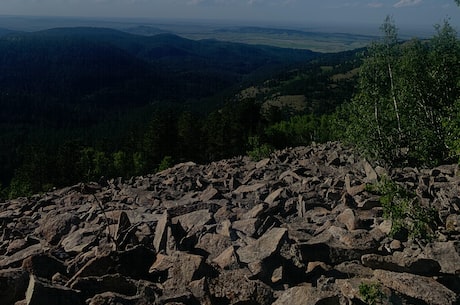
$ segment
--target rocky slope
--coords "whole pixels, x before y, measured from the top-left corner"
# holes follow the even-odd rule
[[[80,184],[41,195],[0,203],[0,304],[58,305],[63,304],[290,304],[459,304],[460,282],[460,201],[458,192],[460,183],[457,164],[423,171],[415,168],[387,169],[372,166],[353,152],[337,143],[297,148],[276,152],[268,159],[257,162],[241,157],[205,165],[186,163],[156,174],[124,181],[119,179],[101,183]],[[393,223],[385,218],[380,196],[370,191],[370,186],[386,175],[416,194],[421,207],[436,209],[432,240],[407,238],[407,234],[389,235]]]

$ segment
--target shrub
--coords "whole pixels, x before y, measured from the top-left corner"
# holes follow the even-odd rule
[[[392,221],[392,227],[390,235],[395,236],[402,233],[402,231],[407,229],[409,237],[413,239],[430,240],[433,236],[433,232],[436,222],[436,216],[437,212],[434,208],[430,208],[422,206],[416,195],[399,184],[384,176],[378,182],[367,187],[368,191],[379,194],[384,213],[384,217]]]
[[[273,149],[270,145],[263,143],[265,144],[260,144],[260,140],[259,137],[255,136],[253,137],[249,137],[248,139],[248,143],[251,148],[251,150],[247,152],[248,156],[253,160],[255,161],[259,161],[265,158],[269,157],[273,150]]]
[[[376,283],[372,283],[368,284],[365,283],[361,283],[359,287],[359,293],[362,298],[367,304],[372,305],[381,304],[384,298],[386,297],[384,293],[382,292],[380,284]]]

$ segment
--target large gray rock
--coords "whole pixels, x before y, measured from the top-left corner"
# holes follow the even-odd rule
[[[432,278],[406,273],[399,273],[383,270],[374,270],[374,278],[387,287],[403,295],[430,305],[441,305],[456,304],[458,300],[455,293],[439,283]]]
[[[283,228],[273,228],[258,239],[254,242],[244,247],[238,249],[237,252],[240,261],[245,263],[249,263],[266,259],[280,250],[281,244],[287,235],[287,229]]]
[[[281,295],[272,305],[341,305],[339,290],[333,291],[316,289],[310,285],[305,285],[303,286],[298,286],[290,288],[281,294]]]
[[[69,212],[53,211],[54,212],[47,213],[41,221],[40,227],[37,229],[37,233],[43,236],[48,243],[52,245],[57,245],[60,241],[70,230],[72,225],[78,225],[80,221],[77,216]]]
[[[24,259],[31,256],[39,254],[44,253],[48,248],[40,244],[34,244],[11,255],[7,256],[0,256],[0,268],[17,267],[21,266]]]
[[[372,234],[365,230],[356,230],[351,232],[331,225],[329,229],[317,236],[304,243],[299,243],[295,246],[299,249],[303,261],[307,263],[311,261],[322,261],[331,264],[338,264],[346,261],[359,260],[363,254],[372,253],[377,250],[380,244],[379,243]]]
[[[235,269],[239,267],[238,260],[234,246],[230,246],[221,253],[215,258],[212,261],[212,263],[216,264],[222,269]]]
[[[460,241],[449,241],[447,242],[435,242],[427,245],[424,251],[427,257],[437,261],[441,267],[441,272],[448,274],[453,274],[457,275],[460,274]]]
[[[26,293],[26,299],[27,305],[60,305],[64,304],[81,305],[85,304],[84,300],[80,292],[63,286],[56,285],[52,285],[44,280],[31,275]]]
[[[72,283],[80,277],[99,276],[103,276],[107,274],[114,274],[118,273],[136,279],[149,279],[149,274],[148,272],[150,267],[156,258],[156,253],[152,250],[143,246],[138,246],[132,249],[124,251],[114,251],[97,256],[86,263],[72,278],[69,283]]]
[[[205,225],[213,221],[213,217],[211,212],[207,209],[200,210],[189,213],[179,216],[172,218],[172,224],[178,224],[184,229],[188,236],[192,235],[202,230]]]
[[[212,298],[216,300],[222,300],[221,302],[217,301],[217,303],[234,305],[235,304],[243,304],[266,305],[272,304],[273,300],[273,292],[271,288],[259,280],[249,280],[250,274],[247,270],[243,269],[241,270],[222,271],[219,276],[210,280],[209,289]]]
[[[168,233],[167,229],[169,224],[169,215],[167,211],[165,211],[159,220],[156,226],[154,236],[153,245],[158,254],[161,250],[166,250]]]
[[[363,265],[369,267],[373,269],[382,269],[390,271],[401,272],[406,272],[421,275],[431,276],[439,274],[441,268],[438,261],[431,259],[420,257],[413,257],[404,252],[396,252],[392,255],[384,256],[376,254],[371,254],[363,255],[361,259]]]
[[[32,274],[40,278],[51,280],[52,276],[57,273],[66,274],[66,268],[63,262],[59,260],[52,256],[45,254],[36,255],[30,256],[23,261],[22,268],[30,274]]]
[[[63,238],[61,244],[66,252],[73,253],[79,253],[87,251],[91,246],[95,245],[97,238],[97,230],[93,228],[81,228],[69,234]]]
[[[13,305],[17,301],[24,299],[26,290],[28,286],[29,281],[29,277],[28,273],[21,268],[14,269],[8,269],[0,270],[0,304],[9,305]]]
[[[208,254],[207,259],[212,260],[222,253],[226,249],[232,245],[232,241],[231,241],[230,237],[218,234],[208,233],[200,237],[195,247],[197,249],[204,250]]]
[[[108,291],[94,296],[90,299],[88,305],[109,305],[113,304],[120,305],[133,305],[150,304],[147,301],[138,296],[126,296],[116,292]]]

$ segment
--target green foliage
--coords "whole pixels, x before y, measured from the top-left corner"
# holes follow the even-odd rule
[[[430,208],[422,206],[415,194],[414,194],[399,184],[384,176],[377,183],[367,186],[368,191],[376,193],[380,195],[380,201],[383,207],[384,217],[392,221],[391,236],[395,236],[402,233],[403,230],[407,230],[410,238],[424,240],[431,240],[433,232],[436,225],[436,216],[437,212],[434,208]]]
[[[173,158],[170,156],[165,156],[161,161],[158,167],[157,171],[159,171],[159,172],[167,169],[173,166],[174,164]]]
[[[252,150],[247,151],[248,156],[253,160],[255,161],[259,161],[263,159],[268,158],[273,151],[273,149],[270,145],[266,144],[261,144],[258,136],[253,136],[248,138],[248,144],[251,149]]]
[[[325,142],[333,139],[334,125],[335,115],[328,115],[316,116],[311,114],[309,115],[300,115],[291,117],[289,120],[276,123],[265,129],[265,137],[270,144],[277,148],[291,147],[303,145],[308,145],[314,142]]]
[[[458,136],[458,131],[448,128],[453,127],[444,121],[455,122],[454,110],[456,100],[460,93],[459,81],[460,77],[460,45],[455,32],[448,22],[436,27],[438,33],[428,42],[414,40],[399,44],[396,27],[391,18],[387,18],[382,26],[383,38],[381,42],[374,43],[368,50],[361,67],[358,90],[350,104],[342,108],[338,117],[345,121],[340,124],[346,127],[345,136],[347,141],[356,145],[372,157],[395,164],[410,163],[432,165],[442,162],[449,154],[448,139],[449,135]]]
[[[359,66],[360,60],[355,58],[356,51],[321,55],[305,51],[287,50],[212,42],[203,44],[197,49],[195,43],[176,37],[163,37],[166,41],[144,39],[101,29],[64,29],[44,32],[41,36],[16,34],[22,39],[0,39],[2,79],[0,85],[0,183],[4,186],[0,198],[23,196],[45,191],[52,187],[63,187],[83,181],[97,181],[102,178],[125,177],[155,172],[166,155],[176,162],[194,161],[202,163],[248,153],[257,159],[268,156],[273,147],[281,148],[330,140],[337,131],[333,124],[336,116],[331,114],[335,106],[350,98],[355,84],[355,74],[347,74]],[[261,113],[262,104],[271,96],[292,95],[305,96],[305,108],[275,107],[266,113]],[[241,98],[236,95],[244,86],[267,87],[254,97]],[[164,56],[169,51],[164,45],[177,45],[175,56]],[[283,63],[295,63],[295,68],[287,68]],[[217,49],[230,47],[224,54]],[[159,43],[162,47],[159,51],[154,46]]]
[[[376,283],[372,283],[368,284],[362,282],[359,286],[359,294],[366,304],[370,305],[374,305],[381,304],[386,297],[384,293],[382,292],[380,284]]]

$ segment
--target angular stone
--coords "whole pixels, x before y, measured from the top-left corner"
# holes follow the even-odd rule
[[[131,227],[131,222],[126,212],[125,211],[121,211],[120,215],[119,215],[115,231],[114,237],[116,241],[119,250],[124,249],[128,240],[131,237],[128,235],[132,235],[132,231],[130,231]]]
[[[434,260],[425,258],[417,257],[413,257],[406,255],[402,252],[395,252],[395,255],[383,256],[376,254],[371,254],[363,255],[361,259],[364,266],[369,267],[373,269],[380,269],[392,271],[397,272],[406,272],[420,275],[424,275],[428,276],[433,275],[437,275],[441,268],[438,262]]]
[[[242,185],[237,188],[234,192],[236,194],[240,194],[256,192],[258,190],[266,186],[266,183],[254,183],[256,184],[248,185]]]
[[[263,159],[258,162],[257,161],[256,168],[257,169],[259,169],[267,166],[269,163],[271,159],[270,158],[266,158],[264,159]]]
[[[227,304],[232,305],[239,304],[270,305],[273,301],[273,292],[271,288],[259,280],[248,280],[251,275],[246,269],[242,269],[238,270],[224,271],[217,277],[210,280],[209,287],[211,296],[217,300],[222,300],[221,304]]]
[[[29,276],[27,272],[21,268],[14,269],[8,269],[0,270],[0,304],[9,305],[13,305],[17,301],[23,299],[29,282]]]
[[[457,297],[455,293],[433,279],[429,277],[425,277],[406,273],[399,273],[383,270],[374,270],[374,278],[387,287],[402,294],[430,305],[441,305],[456,304],[457,300]]]
[[[379,244],[367,230],[356,230],[352,232],[347,232],[346,230],[331,226],[328,230],[304,243],[300,243],[296,245],[300,252],[304,262],[315,261],[322,261],[328,264],[338,264],[346,261],[359,260],[363,254],[372,253],[378,249]]]
[[[279,188],[268,195],[264,200],[264,202],[270,205],[271,205],[278,199],[281,194],[285,189],[283,188]]]
[[[216,231],[218,234],[229,237],[231,236],[231,230],[232,224],[230,220],[227,219],[217,224]]]
[[[179,223],[186,232],[189,235],[193,234],[199,231],[204,228],[204,225],[211,223],[213,219],[212,213],[207,209],[203,209],[179,216],[172,218],[172,224],[176,224]]]
[[[316,289],[308,285],[303,286],[298,286],[290,288],[282,293],[278,299],[272,305],[323,305],[340,305],[340,299],[338,291],[327,291]]]
[[[54,274],[58,273],[65,274],[66,272],[66,268],[63,262],[49,255],[45,254],[40,254],[38,255],[34,255],[27,258],[23,261],[22,268],[28,272],[40,278],[51,280]]]
[[[258,218],[267,207],[267,205],[265,204],[259,204],[255,206],[250,210],[242,216],[242,219],[249,219]]]
[[[205,251],[209,254],[207,259],[212,260],[220,254],[226,249],[232,245],[230,237],[225,236],[218,234],[211,234],[209,233],[202,236],[199,240],[195,247],[197,249],[201,249]]]
[[[188,288],[192,293],[195,298],[199,301],[200,305],[211,305],[213,304],[210,297],[209,290],[209,289],[206,278],[203,277],[202,279],[193,281],[189,284]]]
[[[113,251],[109,253],[95,257],[86,263],[74,276],[68,283],[73,283],[78,277],[100,276],[119,273],[134,279],[148,278],[149,274],[148,272],[150,267],[157,257],[154,251],[143,246],[138,246],[132,249],[124,251]]]
[[[66,252],[71,253],[79,253],[84,252],[94,245],[96,241],[96,230],[91,228],[87,229],[88,228],[83,228],[75,231],[69,234],[63,238],[61,244]]]
[[[72,284],[70,288],[81,291],[83,295],[87,298],[107,291],[111,291],[116,292],[123,295],[130,296],[135,296],[138,291],[139,281],[133,280],[123,276],[119,274],[109,274],[104,276],[96,277],[89,277],[79,278]]]
[[[169,221],[169,216],[167,211],[165,211],[159,220],[156,226],[154,235],[154,239],[153,243],[154,247],[158,254],[161,250],[166,250],[167,240],[167,228]]]
[[[78,217],[69,212],[63,213],[59,211],[54,211],[45,215],[40,224],[40,226],[37,230],[38,233],[42,235],[49,244],[53,245],[57,245],[60,241],[62,237],[69,233],[72,224],[78,224],[80,221]]]
[[[211,185],[207,187],[200,196],[200,201],[205,202],[207,202],[214,199],[219,199],[221,196],[220,192]]]
[[[239,220],[232,223],[232,229],[237,230],[244,233],[246,235],[251,237],[255,235],[257,231],[261,224],[261,220],[256,218],[252,218],[254,219],[249,219]]]
[[[371,268],[363,266],[359,261],[346,261],[344,262],[339,264],[335,266],[334,265],[334,269],[350,277],[369,278],[373,276],[373,271]]]
[[[337,221],[345,225],[349,231],[355,230],[357,226],[357,218],[352,210],[348,208],[349,209],[345,209],[342,213],[337,216]]]
[[[26,240],[28,239],[17,239],[13,241],[10,241],[6,250],[6,255],[14,254],[15,253],[32,245],[35,244],[28,241]]]
[[[372,166],[365,160],[363,165],[364,167],[365,172],[367,180],[367,181],[372,183],[373,182],[377,181],[378,177],[376,172]]]
[[[276,283],[280,282],[283,278],[284,270],[283,266],[279,266],[281,267],[276,268],[273,272],[270,279],[272,283]]]
[[[27,305],[60,305],[65,304],[80,305],[84,305],[85,303],[80,292],[63,286],[52,285],[43,280],[31,275],[29,280],[29,284],[26,293],[26,299]]]
[[[376,304],[387,305],[391,305],[396,304],[391,302],[391,290],[385,287],[380,285],[376,282],[370,279],[366,278],[353,278],[349,279],[340,279],[336,280],[337,285],[340,290],[341,294],[349,300],[360,300],[365,304],[363,297],[360,292],[360,288],[363,284],[372,285],[379,285],[379,290],[382,294],[381,298],[375,299]]]
[[[219,255],[211,261],[216,264],[222,269],[234,269],[238,267],[238,261],[234,247],[235,246],[230,246]]]
[[[258,239],[253,243],[246,246],[238,249],[237,252],[240,261],[245,263],[249,263],[265,259],[269,257],[275,253],[280,249],[282,241],[286,237],[287,233],[287,229],[283,228],[273,228]]]
[[[439,263],[441,267],[441,272],[448,274],[452,274],[456,275],[460,274],[460,241],[449,241],[447,242],[434,242],[429,244],[425,247],[424,252],[427,258],[431,258]]]
[[[46,247],[44,247],[40,244],[35,244],[31,246],[21,250],[9,256],[6,256],[0,257],[0,268],[17,267],[21,266],[24,259],[30,256],[36,255],[44,252],[49,249]]]
[[[210,274],[211,272],[210,266],[206,265],[204,257],[197,255],[189,254],[181,252],[176,252],[173,256],[169,257],[168,261],[172,262],[167,269],[167,280],[163,284],[164,290],[164,294],[169,296],[180,295],[187,291],[186,288],[192,281],[200,279]]]
[[[149,304],[147,300],[142,300],[142,298],[138,296],[126,296],[119,293],[108,291],[110,292],[105,292],[96,295],[92,297],[89,301],[88,305],[106,305],[110,304],[123,305],[132,305],[145,304]]]

